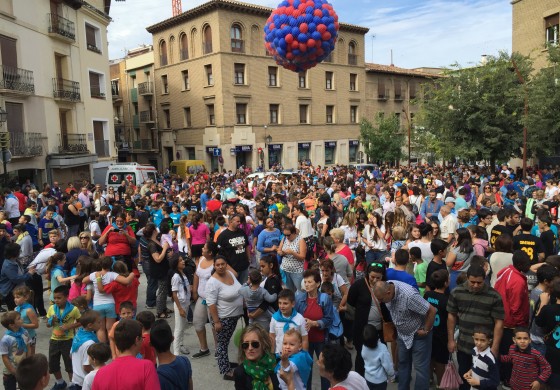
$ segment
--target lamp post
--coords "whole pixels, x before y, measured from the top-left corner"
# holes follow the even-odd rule
[[[4,186],[8,187],[7,186],[8,182],[8,177],[7,166],[8,160],[12,158],[9,151],[10,137],[10,133],[7,131],[4,132],[0,132],[0,143],[1,151],[2,155],[1,156],[3,164],[3,178]],[[0,107],[0,128],[7,120],[8,113],[4,108]]]
[[[410,169],[411,165],[411,124],[408,111],[403,106],[402,111],[405,116],[407,122],[408,138],[408,166]]]
[[[523,155],[522,160],[523,178],[526,178],[527,162],[527,125],[526,125],[528,114],[528,95],[527,86],[525,80],[518,67],[515,60],[512,57],[512,62],[514,69],[519,81],[524,87],[524,116],[525,122],[524,120],[523,135]]]
[[[270,145],[272,141],[272,136],[269,134],[267,134],[265,138],[265,149],[268,149],[268,145]],[[269,170],[270,168],[270,151],[268,151],[269,161]],[[264,164],[264,160],[263,162],[263,171],[265,167]],[[267,128],[267,126],[266,125],[265,128],[265,132]],[[263,157],[264,155],[264,150],[263,152]]]

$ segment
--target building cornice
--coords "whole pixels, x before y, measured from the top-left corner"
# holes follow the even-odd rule
[[[372,63],[365,63],[365,69],[367,73],[383,73],[399,75],[408,76],[422,77],[427,78],[440,78],[444,76],[442,75],[434,74],[411,69],[402,68],[391,65],[384,65]]]

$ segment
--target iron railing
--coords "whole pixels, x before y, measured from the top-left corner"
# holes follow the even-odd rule
[[[348,54],[348,64],[351,65],[357,65],[357,60],[358,56],[355,54]]]
[[[25,157],[43,155],[43,150],[42,139],[44,135],[42,133],[24,132],[10,132],[11,141],[9,149],[13,157]]]
[[[75,102],[80,101],[81,97],[80,92],[80,87],[79,82],[77,82],[60,78],[52,78],[53,86],[53,95],[55,99],[59,99],[71,101]]]
[[[152,113],[149,111],[141,111],[140,114],[140,122],[144,123],[153,122]]]
[[[152,95],[153,93],[153,82],[144,82],[139,84],[138,85],[138,93],[142,95]]]
[[[87,137],[86,134],[59,134],[59,145],[58,150],[59,154],[71,154],[84,153],[88,152],[87,141],[86,142]]]
[[[49,20],[49,27],[48,29],[49,33],[56,34],[60,36],[71,40],[75,40],[75,23],[57,14],[50,13],[48,14]]]
[[[4,89],[23,92],[23,93],[34,94],[35,90],[33,72],[29,70],[14,67],[5,65],[0,65],[0,89]]]

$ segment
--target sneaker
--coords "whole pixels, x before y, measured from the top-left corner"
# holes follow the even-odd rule
[[[192,358],[198,358],[205,357],[210,355],[210,350],[208,349],[204,351],[200,350],[196,353],[192,355]]]
[[[187,347],[183,346],[181,346],[180,349],[180,354],[183,355],[189,355],[190,353],[189,349]]]
[[[63,382],[59,384],[55,383],[55,385],[50,389],[53,390],[63,390],[67,388],[67,384],[64,380]]]
[[[156,308],[156,306],[146,306],[146,309],[151,310]]]

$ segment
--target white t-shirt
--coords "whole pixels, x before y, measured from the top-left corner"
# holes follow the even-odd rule
[[[72,379],[72,383],[77,385],[82,386],[85,376],[87,375],[83,368],[84,365],[89,365],[89,357],[87,353],[89,347],[95,343],[92,339],[88,341],[84,342],[76,352],[71,354],[73,372]]]
[[[91,390],[93,382],[98,371],[98,369],[95,369],[86,375],[83,381],[82,390]]]
[[[276,345],[275,348],[275,353],[281,353],[282,349],[284,333],[284,327],[286,323],[276,321],[273,316],[270,323],[270,328],[269,332],[275,334]],[[300,332],[302,336],[307,336],[308,333],[305,327],[305,320],[303,316],[298,312],[295,317],[291,320],[296,324],[289,323],[289,328],[294,328]]]
[[[408,247],[410,248],[417,247],[421,249],[421,255],[423,260],[428,262],[432,261],[434,256],[432,251],[431,250],[431,242],[422,242],[420,240],[409,243]]]
[[[200,258],[196,271],[196,274],[199,280],[197,293],[200,298],[205,299],[206,297],[206,285],[212,274],[214,268],[213,264],[206,268],[203,268],[200,266],[204,258],[202,257]]]
[[[453,235],[456,231],[457,220],[456,219],[452,214],[450,214],[444,218],[440,225],[441,234],[441,238],[444,239],[444,240],[448,238],[450,234]]]
[[[220,319],[243,315],[243,297],[239,294],[239,290],[242,286],[241,285],[231,271],[228,271],[233,279],[233,285],[228,285],[212,277],[207,282],[205,291],[207,304],[209,306],[214,304],[217,306],[218,316]]]
[[[96,272],[90,273],[90,280],[93,285],[94,293],[93,302],[94,306],[102,305],[107,304],[115,304],[114,298],[112,294],[103,293],[99,292],[97,285],[96,276]],[[113,281],[117,278],[118,274],[114,272],[107,272],[105,275],[101,276],[102,280],[102,285],[105,286]]]
[[[333,386],[339,388],[341,387],[348,390],[369,390],[366,380],[361,376],[357,373],[353,371],[350,371],[347,378],[343,381],[338,383]]]
[[[191,287],[186,276],[181,277],[179,274],[175,273],[172,278],[171,282],[171,286],[172,292],[177,292],[177,296],[179,301],[184,308],[188,306],[190,302],[191,291]]]
[[[41,250],[29,265],[28,268],[36,267],[37,272],[39,275],[43,275],[45,271],[46,265],[49,258],[50,257],[56,253],[56,249],[52,248],[47,248],[42,250]]]
[[[299,215],[296,220],[295,228],[299,230],[299,235],[303,238],[309,237],[309,236],[313,235],[313,231],[312,226],[310,219],[302,215]]]
[[[294,386],[295,389],[305,389],[305,385],[303,383],[296,364],[294,362],[290,361],[289,362],[289,367],[285,368],[284,369],[281,365],[280,368],[286,372],[291,371],[293,372]],[[280,389],[284,390],[288,390],[288,386],[287,385],[281,378],[279,372],[277,375]]]

